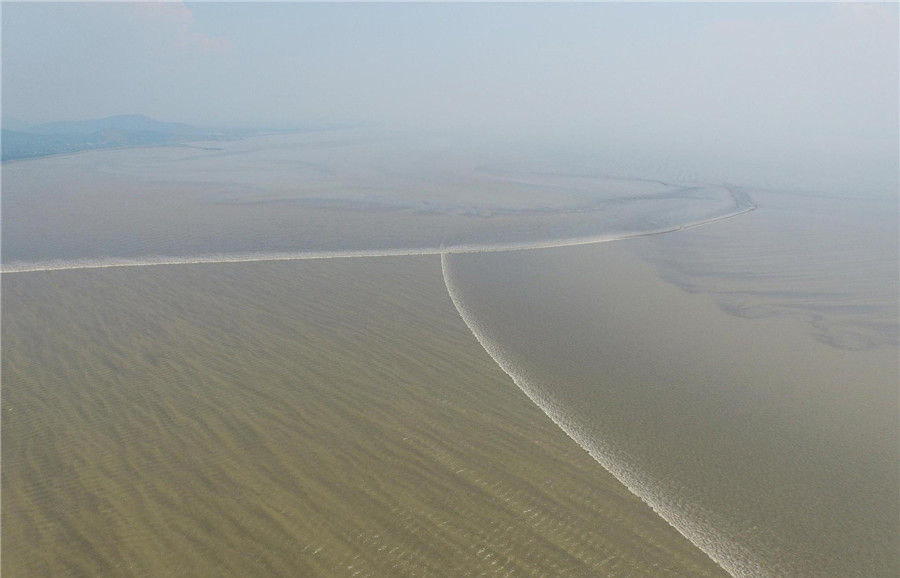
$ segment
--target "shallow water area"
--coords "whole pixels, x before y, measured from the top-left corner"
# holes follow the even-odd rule
[[[674,237],[648,238],[634,245],[641,256],[653,263],[665,279],[688,291],[712,294],[721,309],[734,315],[750,319],[780,316],[789,316],[803,321],[815,339],[842,349],[862,349],[898,346],[898,318],[900,314],[900,247],[898,243],[898,199],[889,197],[841,197],[753,190],[751,196],[759,210],[723,225],[696,228]]]

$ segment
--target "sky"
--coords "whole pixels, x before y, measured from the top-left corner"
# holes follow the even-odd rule
[[[273,126],[357,122],[402,128],[471,130],[515,134],[599,135],[667,146],[719,148],[744,143],[788,149],[819,147],[893,156],[898,144],[899,29],[898,4],[604,4],[273,3],[2,3],[2,115],[30,122],[83,119],[138,112],[158,119],[207,126]]]

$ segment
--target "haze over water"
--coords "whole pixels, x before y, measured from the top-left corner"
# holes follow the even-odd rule
[[[409,450],[388,401],[438,364],[451,384],[493,383],[438,304],[447,296],[479,344],[538,407],[618,480],[733,577],[891,577],[900,573],[898,226],[897,5],[809,6],[330,6],[173,3],[169,5],[3,5],[4,127],[135,112],[191,123],[303,129],[231,140],[86,152],[3,163],[2,280],[15,333],[4,332],[4,390],[16,392],[4,412],[46,421],[5,426],[4,462],[18,468],[13,492],[17,544],[70,531],[96,542],[109,509],[99,500],[81,509],[74,483],[50,483],[58,472],[80,472],[90,484],[113,478],[129,507],[144,500],[143,475],[116,477],[160,458],[128,427],[130,415],[173,448],[213,456],[217,441],[227,439],[230,460],[166,471],[192,488],[268,488],[288,505],[309,489],[291,450],[258,463],[251,482],[235,466],[244,451],[286,439],[304,448],[290,420],[365,415],[367,406],[379,408],[366,428],[394,436],[397,447],[359,450],[367,432],[340,429],[348,453],[317,458],[336,472],[363,462],[378,470],[376,485],[345,489],[374,520],[394,517],[396,535],[437,536],[475,558],[471,521],[455,522],[443,500],[396,506],[385,492],[411,471],[447,496],[484,480],[465,478],[467,461],[436,442]],[[452,567],[439,554],[390,549],[376,530],[349,538],[343,525],[325,545],[305,544],[332,557],[320,567],[282,543],[274,566],[335,574],[365,552],[413,574]],[[530,500],[554,504],[552,492],[528,477],[535,466],[516,431],[516,465],[490,486],[517,510],[496,523],[512,537]],[[587,569],[636,555],[634,545],[615,542],[611,555],[593,553],[561,505],[536,566],[549,573],[561,563],[553,530]],[[285,508],[236,520],[204,516],[185,533],[215,545],[216,524],[233,529],[229,544],[245,544],[248,519],[270,529],[298,523]],[[76,457],[59,450],[69,438],[50,426],[57,417],[60,424],[107,424],[87,432],[98,449],[118,440],[138,452]],[[225,270],[237,262],[360,258],[373,262],[365,267],[289,268]],[[315,474],[313,513],[336,508],[351,528],[356,520]],[[185,407],[168,403],[166,388],[185,382],[229,393],[221,399],[176,387]],[[126,568],[106,541],[82,549],[87,559]],[[148,490],[179,521],[166,480]],[[233,364],[244,355],[258,371],[229,382]],[[247,423],[199,438],[184,431],[208,432],[237,415]],[[199,549],[165,560],[169,569],[196,562]],[[83,351],[83,327],[103,346],[99,354]],[[346,377],[337,370],[344,348],[357,353]],[[502,446],[512,434],[474,420]],[[17,558],[53,574],[41,553]],[[57,521],[49,494],[71,500]],[[154,539],[167,544],[169,534],[150,515]],[[646,566],[625,564],[608,575],[636,575]],[[219,491],[209,493],[204,512],[220,512]],[[478,396],[460,386],[458,413]],[[468,364],[456,378],[451,357],[462,351]],[[503,572],[527,554],[506,549]],[[98,52],[111,55],[108,67],[86,66]],[[671,545],[673,568],[690,557]],[[138,267],[132,277],[100,269]],[[142,414],[144,395],[159,397]],[[291,294],[295,276],[309,285]],[[330,441],[310,435],[319,452]],[[355,317],[371,321],[356,332]]]
[[[493,161],[443,135],[383,133],[374,130],[251,138],[218,144],[213,150],[189,147],[89,152],[72,157],[55,157],[10,163],[5,170],[7,225],[4,229],[4,269],[15,270],[161,261],[262,259],[281,257],[481,250],[596,241],[664,231],[738,214],[754,207],[742,192],[727,187],[607,178],[600,174],[523,173],[506,167],[502,157]]]

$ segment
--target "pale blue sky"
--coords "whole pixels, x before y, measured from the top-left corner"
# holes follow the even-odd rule
[[[396,127],[474,129],[487,132],[581,134],[690,146],[722,147],[722,142],[778,143],[781,148],[817,146],[874,148],[879,155],[893,155],[898,137],[898,6],[894,4],[390,4],[100,3],[46,4],[2,3],[3,115],[34,122],[133,113],[202,125],[231,125],[361,121]]]

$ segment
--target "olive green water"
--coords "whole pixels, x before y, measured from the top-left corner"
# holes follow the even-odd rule
[[[724,572],[609,475],[528,400],[473,338],[447,296],[437,256],[300,262],[170,266],[3,275],[2,572],[5,577],[126,576],[726,576]]]

